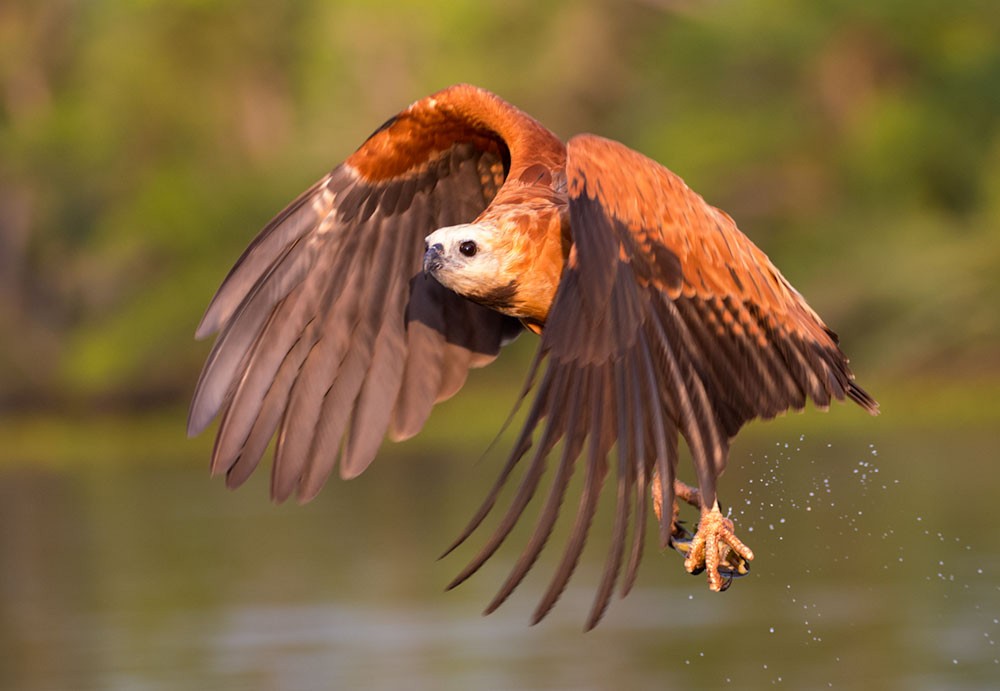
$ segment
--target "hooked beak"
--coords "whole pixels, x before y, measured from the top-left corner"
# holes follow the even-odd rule
[[[428,246],[425,252],[423,260],[423,269],[425,273],[433,274],[442,267],[444,262],[443,256],[444,246],[440,243],[436,243]]]

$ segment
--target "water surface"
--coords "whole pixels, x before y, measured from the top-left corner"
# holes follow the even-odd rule
[[[235,494],[207,477],[199,454],[150,460],[138,449],[136,464],[86,464],[71,468],[6,461],[0,465],[0,687],[15,689],[307,689],[328,688],[423,689],[884,688],[931,689],[996,688],[1000,682],[1000,516],[995,431],[987,429],[900,435],[798,434],[794,420],[760,427],[738,442],[721,488],[742,535],[758,555],[751,573],[722,595],[709,593],[702,578],[687,576],[674,552],[659,553],[651,529],[638,585],[625,600],[615,599],[602,624],[593,633],[581,634],[606,551],[611,513],[604,507],[570,588],[547,620],[531,628],[529,618],[559,557],[575,499],[566,501],[564,520],[538,565],[506,605],[490,617],[479,616],[520,551],[529,526],[525,525],[482,571],[452,593],[442,589],[482,540],[440,562],[435,559],[466,521],[492,480],[498,459],[476,462],[394,447],[355,482],[332,481],[313,504],[275,507],[266,499],[266,471]]]

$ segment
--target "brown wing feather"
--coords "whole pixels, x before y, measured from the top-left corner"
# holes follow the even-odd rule
[[[451,584],[453,588],[471,575],[494,553],[521,515],[539,482],[545,458],[558,442],[563,442],[561,458],[535,533],[487,611],[492,611],[503,602],[533,564],[550,533],[576,463],[583,462],[584,489],[564,555],[532,619],[537,622],[549,612],[559,598],[577,564],[591,525],[601,488],[609,471],[608,454],[618,442],[619,501],[608,565],[586,626],[593,627],[603,614],[621,572],[629,524],[633,530],[632,550],[622,587],[625,592],[633,584],[638,563],[644,511],[638,509],[632,518],[630,496],[647,502],[645,493],[657,456],[645,450],[657,450],[667,501],[671,501],[676,448],[676,427],[667,414],[661,391],[669,365],[644,333],[636,329],[648,313],[641,286],[625,274],[594,275],[602,293],[581,270],[579,257],[593,252],[616,261],[614,253],[601,253],[609,233],[587,228],[578,231],[574,215],[574,246],[543,333],[539,352],[529,380],[541,369],[541,375],[533,386],[535,398],[513,452],[487,500],[458,540],[467,538],[493,506],[517,463],[529,449],[534,431],[541,428],[539,446],[511,504],[493,536]],[[629,412],[640,409],[646,423],[639,425]],[[660,532],[667,536],[669,523]]]
[[[729,440],[745,422],[756,417],[769,418],[791,408],[802,408],[807,397],[823,408],[834,399],[850,398],[872,413],[877,413],[877,403],[857,385],[834,335],[759,248],[740,232],[729,216],[709,205],[666,168],[618,143],[585,134],[570,140],[568,174],[575,235],[579,216],[602,216],[615,238],[617,266],[581,267],[583,272],[627,272],[647,290],[651,319],[641,328],[661,342],[661,347],[672,352],[681,369],[684,388],[673,393],[681,410],[676,422],[692,449],[702,489],[710,503],[714,498],[715,479],[724,468]]]
[[[222,416],[212,460],[212,473],[226,473],[229,486],[239,485],[253,471],[275,431],[278,435],[271,493],[279,501],[297,492],[301,501],[314,497],[340,458],[340,474],[348,478],[362,472],[373,459],[387,431],[397,440],[417,433],[434,404],[460,389],[469,368],[487,364],[521,328],[517,321],[470,302],[419,275],[425,236],[438,227],[471,221],[485,209],[503,183],[510,161],[508,142],[501,135],[449,106],[449,100],[476,97],[459,87],[416,103],[381,127],[355,154],[308,190],[265,227],[240,258],[216,294],[197,331],[199,338],[220,331],[197,386],[189,417],[189,434],[201,432],[220,411]]]

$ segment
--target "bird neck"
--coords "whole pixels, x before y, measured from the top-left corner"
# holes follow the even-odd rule
[[[569,224],[565,196],[550,187],[532,186],[508,183],[477,221],[488,224],[498,229],[504,254],[502,283],[507,287],[505,304],[491,304],[487,306],[541,328],[547,319],[570,247]]]

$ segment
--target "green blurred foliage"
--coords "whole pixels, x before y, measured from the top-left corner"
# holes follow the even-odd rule
[[[697,0],[588,1],[298,2],[7,0],[0,8],[0,403],[6,406],[174,404],[188,397],[207,348],[191,339],[201,311],[234,259],[267,218],[356,147],[372,129],[406,104],[452,82],[468,81],[491,89],[538,117],[563,137],[586,130],[619,139],[669,166],[710,201],[729,211],[839,333],[864,381],[997,377],[1000,367],[1000,6],[993,1]]]

